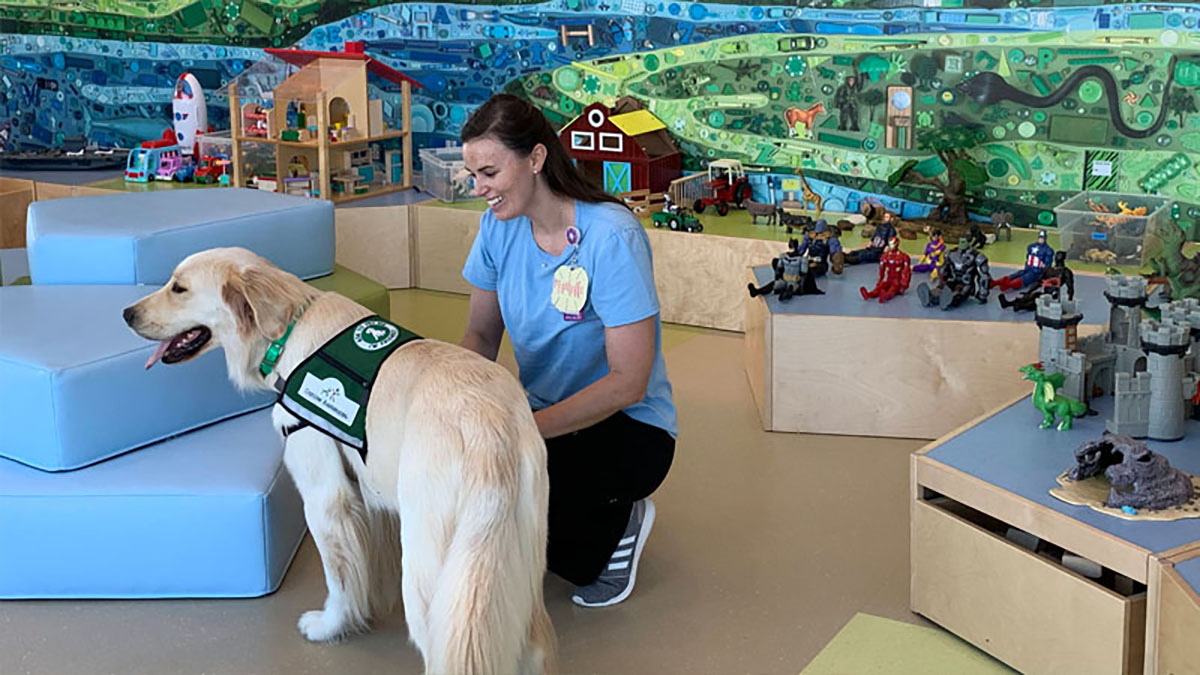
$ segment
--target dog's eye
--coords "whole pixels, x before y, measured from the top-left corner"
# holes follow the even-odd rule
[[[172,284],[171,292],[178,294],[187,292],[187,289],[183,287],[177,282]]]

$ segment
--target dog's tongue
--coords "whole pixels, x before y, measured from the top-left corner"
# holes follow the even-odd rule
[[[169,339],[161,342],[156,349],[154,353],[150,356],[145,365],[145,369],[149,369],[162,358],[173,339]]]

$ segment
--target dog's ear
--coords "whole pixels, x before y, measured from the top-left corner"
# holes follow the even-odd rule
[[[282,337],[300,301],[279,276],[267,270],[250,267],[231,274],[222,288],[222,297],[235,315],[240,332],[247,337],[257,331],[271,341]]]

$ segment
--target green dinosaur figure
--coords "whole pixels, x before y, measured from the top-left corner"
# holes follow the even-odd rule
[[[1064,376],[1060,373],[1046,374],[1041,363],[1036,363],[1024,366],[1019,370],[1026,375],[1023,379],[1032,381],[1035,385],[1032,398],[1035,407],[1042,413],[1044,418],[1038,428],[1045,429],[1055,424],[1056,418],[1061,418],[1057,428],[1061,430],[1070,430],[1074,418],[1082,416],[1086,413],[1087,407],[1084,403],[1066,396],[1060,396],[1055,392],[1064,382]]]
[[[1188,298],[1200,298],[1200,255],[1185,257],[1183,253],[1184,233],[1182,229],[1171,222],[1157,229],[1163,243],[1162,253],[1150,261],[1154,276],[1166,277],[1170,284],[1170,296],[1173,301]]]

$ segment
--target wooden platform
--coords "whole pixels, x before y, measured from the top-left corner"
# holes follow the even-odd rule
[[[1155,572],[1155,560],[1173,560],[1180,552],[1200,550],[1200,528],[1191,519],[1166,523],[1131,522],[1061,502],[1048,495],[1057,474],[1074,464],[1073,451],[1080,443],[1100,437],[1111,399],[1097,399],[1098,416],[1082,418],[1071,431],[1037,430],[1040,414],[1022,397],[956,430],[914,454],[911,464],[911,608],[1023,673],[1086,674],[1140,674],[1153,653],[1166,660],[1177,654],[1195,654],[1196,629],[1180,639],[1193,598],[1168,585],[1165,565]],[[1200,457],[1194,454],[1194,441],[1150,444],[1185,472],[1200,472]],[[1084,577],[1062,564],[1060,549],[1096,562],[1105,570],[1099,580]],[[1005,537],[1011,527],[1037,537],[1043,542],[1033,551]],[[1192,438],[1200,437],[1200,423],[1190,422]],[[1146,673],[1191,672],[1150,667]]]
[[[775,299],[754,299],[745,306],[745,367],[764,429],[773,431],[934,439],[1032,388],[1020,378],[1019,368],[1038,359],[1038,331],[1030,313],[1017,314],[1001,310],[993,294],[988,307],[968,306],[950,311],[920,307],[915,295],[916,277],[910,291],[884,305],[859,297],[859,285],[873,285],[876,265],[849,266],[843,278],[829,276],[817,280],[825,295],[793,297],[785,307]],[[769,276],[769,269],[743,270],[745,281],[760,286]],[[1081,337],[1099,332],[1102,327],[1094,323],[1079,327]],[[1099,280],[1092,279],[1087,287],[1103,302]],[[1093,323],[1102,318],[1097,310],[1091,312]],[[745,282],[737,289],[747,297]]]
[[[744,285],[735,282],[749,265],[767,262],[786,248],[785,243],[779,242],[658,230],[648,230],[654,262],[655,277],[663,321],[733,331],[743,331],[744,304],[747,300]],[[471,286],[461,277],[461,270],[479,227],[480,212],[422,203],[408,207],[411,214],[411,246],[414,252],[412,285],[419,288],[469,294]],[[354,269],[369,269],[370,265],[359,264]]]

